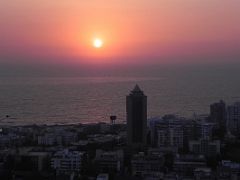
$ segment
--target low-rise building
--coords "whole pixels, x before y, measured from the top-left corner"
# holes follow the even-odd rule
[[[64,150],[56,152],[51,159],[51,167],[56,170],[57,173],[63,173],[80,172],[81,170],[85,153],[84,152],[74,151],[69,151],[68,149],[64,149]]]

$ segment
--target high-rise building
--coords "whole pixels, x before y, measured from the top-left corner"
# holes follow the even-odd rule
[[[138,85],[135,86],[135,87],[127,97],[126,100],[127,120],[127,133],[128,145],[134,147],[134,148],[143,147],[146,145],[147,129],[147,96],[145,96],[143,91],[140,89]]]
[[[239,135],[240,127],[240,102],[238,102],[234,103],[234,104],[227,107],[227,120],[228,130],[235,135]]]
[[[224,130],[225,132],[226,128],[226,107],[225,102],[221,100],[220,102],[216,103],[210,105],[210,118],[212,122],[216,123],[217,127],[220,129]]]

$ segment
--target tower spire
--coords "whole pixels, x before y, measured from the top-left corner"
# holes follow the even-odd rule
[[[134,91],[141,91],[140,86],[139,88],[138,84],[136,84],[133,90]]]

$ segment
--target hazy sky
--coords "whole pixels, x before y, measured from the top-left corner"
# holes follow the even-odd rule
[[[32,64],[36,63],[63,64],[89,64],[93,66],[97,64],[126,64],[130,63],[153,64],[188,62],[223,62],[240,61],[240,0],[0,0],[0,64],[8,63],[13,64]],[[93,47],[92,42],[95,37],[100,38],[104,41],[104,46],[99,49]]]

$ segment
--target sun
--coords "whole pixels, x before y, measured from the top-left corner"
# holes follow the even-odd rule
[[[103,41],[101,39],[97,38],[93,40],[93,46],[96,48],[101,48],[103,45]]]

